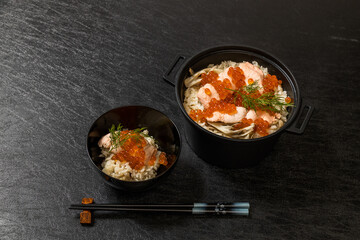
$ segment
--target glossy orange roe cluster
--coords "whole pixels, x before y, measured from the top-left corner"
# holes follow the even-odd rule
[[[213,71],[210,71],[210,72],[206,74],[207,73],[203,73],[201,76],[202,80],[201,81],[201,85],[203,86],[208,83],[212,83],[212,82],[217,80],[218,78],[218,74]]]
[[[223,100],[228,97],[228,96],[233,94],[233,92],[226,89],[233,89],[233,85],[238,89],[246,85],[245,80],[245,78],[243,70],[238,67],[234,68],[230,67],[227,74],[231,77],[231,81],[227,78],[226,78],[222,81],[218,80],[218,74],[212,71],[206,74],[205,73],[201,75],[202,81],[201,80],[201,85],[203,86],[208,83],[212,85],[215,89],[218,94],[220,99]],[[210,90],[209,89],[205,89],[205,93],[210,96],[211,94]]]
[[[143,136],[139,133],[132,130],[125,130],[120,133],[120,139],[127,139],[121,147],[123,149],[118,153],[114,154],[112,158],[113,160],[117,160],[123,162],[128,162],[131,168],[137,170],[142,169],[145,165],[145,151],[144,149],[147,144],[147,142]],[[160,155],[159,163],[163,165],[167,165],[166,154],[162,152]],[[157,150],[155,150],[148,163],[148,165],[153,166],[155,163]]]
[[[233,93],[229,90],[226,89],[232,89],[232,85],[229,79],[225,78],[227,79],[222,80],[224,81],[217,80],[211,83],[219,95],[219,98],[222,100],[226,98],[227,96],[232,94]]]
[[[236,106],[232,103],[228,103],[224,101],[219,101],[214,98],[212,98],[209,104],[209,107],[205,109],[202,111],[198,109],[196,110],[191,110],[189,116],[195,121],[205,122],[207,117],[212,117],[214,112],[218,112],[231,115],[237,113]]]
[[[227,91],[226,88],[230,88],[232,87],[231,83],[229,79],[224,79],[224,81],[222,81],[218,80],[218,74],[212,71],[208,72],[210,73],[205,74],[205,73],[201,75],[202,79],[201,84],[203,86],[208,83],[212,85],[215,89],[219,95],[220,99],[224,99],[231,93],[228,89]],[[206,94],[210,96],[211,96],[211,92],[210,89],[206,88],[205,91]]]
[[[220,101],[212,98],[209,104],[209,107],[202,111],[200,110],[192,110],[189,115],[192,119],[196,121],[205,122],[207,117],[212,117],[214,112],[218,112],[231,115],[237,113],[236,107],[234,103],[230,101],[222,101],[226,99],[230,99],[233,95],[233,91],[227,90],[228,89],[233,89],[234,84],[236,88],[240,88],[246,85],[245,81],[245,77],[243,71],[238,67],[234,68],[230,67],[227,74],[231,77],[231,81],[227,78],[222,81],[218,80],[218,74],[212,71],[206,74],[205,73],[201,75],[202,79],[201,84],[203,86],[208,83],[211,84],[219,95]],[[207,87],[205,90],[205,94],[211,96],[211,92]]]
[[[262,136],[265,136],[269,134],[268,131],[269,126],[270,126],[269,122],[268,122],[261,118],[257,118],[255,121],[251,119],[243,118],[240,123],[237,124],[233,127],[236,129],[240,129],[249,126],[253,123],[255,124],[255,132]]]
[[[270,125],[269,122],[268,122],[261,118],[257,118],[254,123],[255,123],[255,133],[256,131],[259,135],[264,136],[268,135],[269,133],[268,134],[268,129]]]
[[[282,84],[282,81],[277,79],[278,78],[274,75],[267,74],[267,76],[265,76],[262,82],[263,87],[264,91],[264,93],[268,92],[272,92],[275,91],[278,86]]]
[[[235,84],[235,88],[243,94],[249,95],[253,98],[258,98],[262,95],[258,90],[252,93],[249,93],[241,89],[246,85],[243,70],[238,67],[234,68],[230,67],[227,74],[231,79],[231,83],[229,79],[225,79],[222,81],[218,80],[218,74],[212,71],[206,74],[201,75],[202,79],[201,84],[203,86],[208,83],[213,86],[219,95],[220,100],[212,98],[209,104],[209,107],[203,110],[191,110],[189,115],[194,121],[201,122],[206,122],[206,118],[212,117],[214,112],[218,112],[231,115],[237,113],[236,106],[243,106],[241,97],[235,97],[234,92],[225,88],[232,89]],[[243,118],[242,121],[234,126],[236,129],[240,129],[249,126],[253,123],[255,124],[255,132],[262,136],[268,135],[268,129],[270,125],[268,122],[261,118],[255,120]],[[278,80],[276,76],[268,74],[263,80],[262,82],[264,93],[269,92],[274,92],[278,86],[282,84],[282,81]],[[211,97],[211,93],[210,89],[206,88],[205,93]],[[249,79],[248,81],[249,85],[254,83],[254,79]],[[273,112],[269,112],[270,114],[274,114]]]
[[[205,93],[210,96],[211,96],[212,93],[211,93],[210,89],[206,88],[205,89]]]
[[[159,157],[159,163],[162,165],[166,166],[168,163],[166,156],[167,155],[163,152],[162,152]],[[156,151],[152,156],[150,160],[149,161],[149,165],[152,166],[155,164],[156,160]]]
[[[166,156],[167,155],[163,152],[162,152],[159,157],[159,163],[166,166],[168,164]]]
[[[240,123],[237,124],[232,127],[235,129],[240,129],[250,126],[254,121],[251,119],[243,118]]]
[[[235,86],[237,90],[238,89],[246,85],[245,80],[245,76],[243,70],[241,68],[237,67],[236,68],[230,67],[227,74],[232,78],[232,82]]]

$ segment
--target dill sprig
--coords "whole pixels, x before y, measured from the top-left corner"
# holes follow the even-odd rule
[[[113,149],[117,149],[119,147],[123,146],[125,142],[131,138],[132,139],[136,141],[140,141],[141,137],[149,137],[149,135],[142,132],[146,129],[146,127],[138,128],[130,131],[125,134],[125,135],[120,133],[123,131],[123,127],[120,122],[117,127],[113,124],[111,128],[109,129],[110,135],[110,139],[112,144],[110,150],[111,152]]]
[[[243,87],[243,90],[249,94],[252,94],[259,90],[261,88],[258,85],[257,81],[256,81],[252,84],[250,84]],[[235,104],[237,99],[239,95],[239,94],[235,94],[234,101]],[[225,88],[228,90],[233,91],[235,90]]]
[[[252,109],[256,111],[258,109],[266,111],[279,112],[280,112],[282,107],[290,107],[295,105],[292,103],[285,103],[284,98],[272,92],[268,92],[263,94],[259,97],[256,98],[251,95],[260,89],[261,88],[257,85],[256,81],[255,83],[245,86],[241,89],[236,90],[225,88],[228,90],[235,92],[234,102],[234,104],[239,96],[242,100],[242,106],[248,109]]]
[[[245,89],[243,90],[250,94],[254,93],[260,89],[259,85],[258,87],[258,82],[256,81],[252,84],[250,84],[243,87]]]

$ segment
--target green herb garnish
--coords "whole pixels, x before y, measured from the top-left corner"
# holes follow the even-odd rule
[[[258,84],[256,80],[253,84],[250,84],[243,87],[245,89],[243,90],[250,94],[254,93],[260,89],[260,86],[259,88]]]
[[[119,147],[123,146],[126,141],[131,138],[137,141],[139,141],[141,137],[151,137],[147,134],[143,133],[143,132],[146,128],[147,127],[139,128],[135,129],[130,131],[125,134],[121,134],[122,130],[123,132],[123,127],[120,122],[116,128],[114,124],[113,124],[111,128],[109,130],[110,134],[110,138],[112,145],[110,149],[110,151]]]
[[[288,103],[284,102],[284,98],[272,92],[265,93],[261,95],[262,96],[256,98],[251,95],[260,89],[256,82],[243,87],[244,88],[236,90],[225,88],[228,90],[235,92],[234,102],[234,104],[239,96],[242,100],[242,106],[248,109],[252,109],[256,111],[258,109],[266,111],[279,112],[280,112],[279,106],[280,107],[290,107],[295,105],[292,103]]]

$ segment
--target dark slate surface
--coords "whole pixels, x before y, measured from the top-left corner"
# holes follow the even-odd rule
[[[360,232],[359,142],[360,99],[359,94],[360,44],[359,3],[355,1],[225,1],[221,3],[214,1],[74,1],[0,0],[0,225],[0,239],[185,239],[358,239]],[[190,149],[185,140],[180,160],[166,183],[144,193],[126,193],[109,188],[89,166],[85,146],[86,134],[92,122],[102,113],[119,105],[138,104],[153,106],[169,115],[181,129],[183,120],[174,96],[174,89],[163,82],[162,75],[177,54],[190,56],[205,48],[225,44],[252,45],[272,53],[286,63],[297,79],[304,99],[317,108],[303,136],[284,133],[271,155],[257,166],[249,169],[228,170],[209,165],[198,158]],[[94,197],[97,202],[113,202],[136,203],[150,202],[235,201],[248,200],[252,205],[251,218],[237,218],[197,217],[180,215],[98,214],[93,228],[80,226],[78,212],[67,210],[68,204],[80,202],[82,197]]]

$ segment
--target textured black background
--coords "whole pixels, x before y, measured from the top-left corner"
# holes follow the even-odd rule
[[[360,233],[359,121],[360,117],[359,77],[360,61],[360,3],[355,1],[199,1],[126,1],[0,0],[0,239],[111,239],[116,237],[126,239],[357,239]],[[284,133],[271,155],[253,169],[227,170],[209,165],[198,158],[190,149],[185,140],[180,160],[166,183],[144,193],[126,193],[109,188],[89,166],[85,146],[86,134],[92,122],[102,113],[117,106],[135,104],[153,106],[167,114],[181,129],[183,125],[181,113],[175,100],[174,89],[162,80],[162,75],[177,54],[189,56],[208,47],[226,44],[249,45],[266,50],[278,57],[290,68],[298,81],[304,100],[317,108],[303,136]],[[248,200],[252,205],[251,218],[237,218],[199,217],[165,214],[97,214],[94,227],[84,227],[79,224],[78,212],[67,210],[70,203],[79,203],[82,197],[94,197],[97,202],[120,202],[129,203],[215,201],[219,200],[236,201]]]

